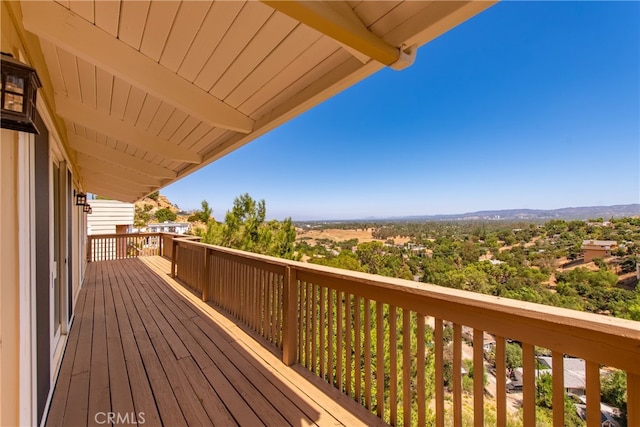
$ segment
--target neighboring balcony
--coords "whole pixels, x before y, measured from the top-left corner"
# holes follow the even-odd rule
[[[619,368],[627,373],[628,426],[640,425],[640,324],[636,322],[366,274],[283,260],[204,244],[182,237],[155,235],[90,236],[88,260],[116,258],[141,258],[89,263],[47,424],[55,425],[96,424],[95,414],[112,412],[134,416],[144,411],[147,425],[232,425],[374,424],[384,422],[395,425],[504,425],[508,424],[506,342],[512,340],[522,343],[522,416],[525,427],[536,425],[536,346],[550,350],[553,358],[553,421],[556,426],[564,425],[564,355],[586,360],[586,410],[588,426],[600,426],[600,366]],[[495,335],[495,406],[487,405],[483,375],[474,375],[472,392],[463,391],[463,349],[470,340],[474,372],[484,369],[484,332]],[[445,345],[445,325],[452,325],[453,340]],[[445,373],[445,354],[451,354],[451,373]],[[443,386],[446,375],[450,375],[450,393]]]

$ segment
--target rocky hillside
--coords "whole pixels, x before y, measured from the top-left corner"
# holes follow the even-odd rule
[[[152,193],[150,196],[134,203],[136,215],[137,216],[143,213],[148,214],[148,218],[141,219],[145,222],[153,223],[158,221],[155,220],[155,214],[158,210],[166,208],[177,215],[175,222],[186,222],[189,215],[179,215],[180,210],[178,206],[172,203],[166,196],[156,193]]]

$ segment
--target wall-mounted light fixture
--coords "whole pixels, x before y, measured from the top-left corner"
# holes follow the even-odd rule
[[[1,84],[0,89],[1,127],[14,130],[38,134],[40,134],[34,123],[36,111],[36,103],[37,89],[42,86],[35,69],[13,58],[11,54],[1,52],[0,56],[1,60]]]
[[[75,195],[76,199],[76,206],[85,206],[87,203],[87,197],[85,193],[78,193]]]
[[[90,205],[88,204],[86,204],[83,209],[84,212],[88,214],[92,214],[92,209]]]

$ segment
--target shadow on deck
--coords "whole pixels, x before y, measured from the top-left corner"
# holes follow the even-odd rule
[[[83,287],[79,295],[74,323],[71,329],[47,420],[46,426],[106,425],[240,425],[255,426],[262,425],[379,425],[381,420],[300,366],[288,367],[281,363],[276,349],[262,342],[221,312],[204,303],[169,277],[170,263],[163,257],[142,258],[89,263]]]

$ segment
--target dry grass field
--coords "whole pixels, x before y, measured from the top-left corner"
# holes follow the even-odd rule
[[[297,240],[304,239],[314,243],[319,239],[327,239],[339,242],[357,238],[359,243],[375,241],[383,241],[378,239],[373,238],[372,233],[373,229],[366,229],[350,230],[336,229],[314,230],[302,230],[298,229],[297,236]],[[409,241],[409,238],[395,238],[394,241],[397,244],[403,244]]]

